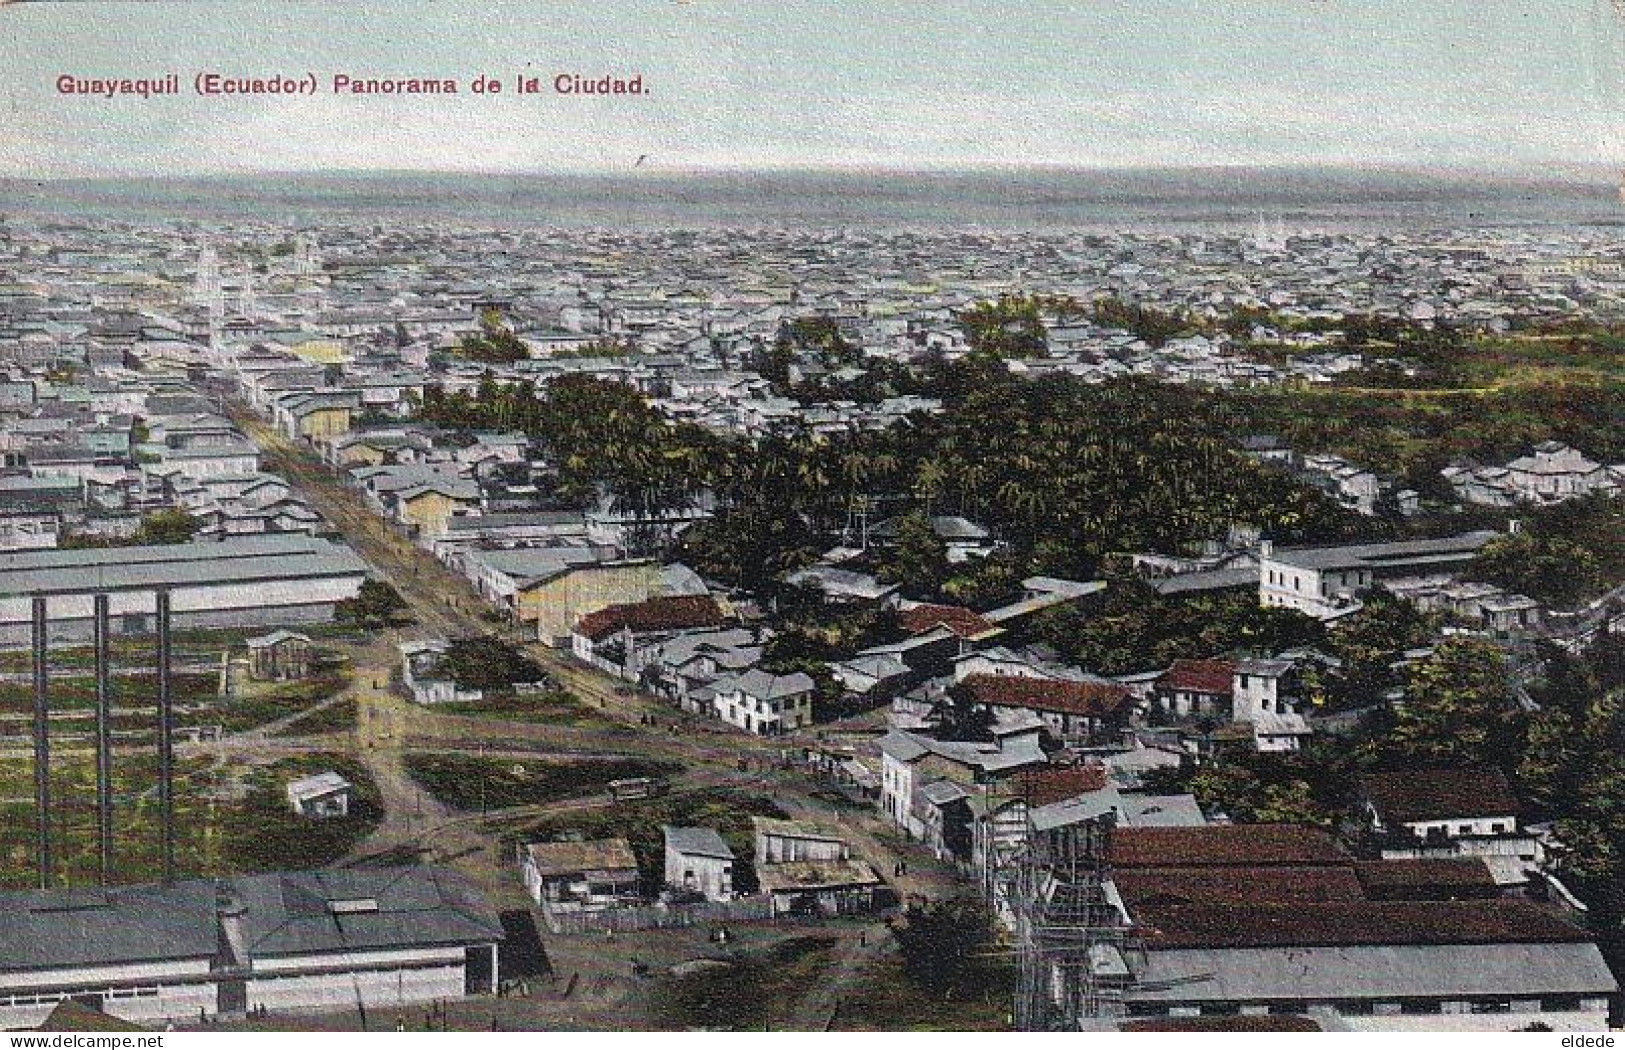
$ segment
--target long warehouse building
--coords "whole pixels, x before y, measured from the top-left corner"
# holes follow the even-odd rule
[[[114,634],[142,634],[153,630],[156,592],[169,589],[175,629],[262,627],[331,621],[337,602],[355,597],[368,572],[365,562],[348,547],[304,534],[277,534],[178,544],[95,549],[39,550],[0,554],[0,645],[24,645],[30,641],[32,597],[46,595],[53,639],[82,640],[91,637],[94,594],[108,593]]]
[[[72,1001],[138,1023],[244,1016],[254,1010],[295,1013],[391,1007],[493,993],[497,986],[502,922],[465,877],[442,867],[413,867],[292,872],[105,888],[0,893],[0,1030],[39,1026],[61,1002]]]

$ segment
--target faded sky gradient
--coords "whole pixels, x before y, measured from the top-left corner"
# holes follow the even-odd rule
[[[366,0],[338,3],[295,0],[42,3],[0,7],[0,176],[79,176],[354,170],[621,171],[646,152],[655,168],[859,166],[946,168],[1017,164],[1091,167],[1374,164],[1530,173],[1625,161],[1620,33],[1603,0],[958,0],[882,3],[851,0],[577,0]],[[247,75],[349,72],[382,75],[642,72],[655,93],[644,99],[529,97],[242,99],[180,99],[99,101],[58,97],[55,76],[189,76],[202,69]]]

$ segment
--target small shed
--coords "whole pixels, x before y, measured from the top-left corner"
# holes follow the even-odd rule
[[[755,858],[758,866],[762,865],[806,861],[832,861],[849,859],[850,851],[843,838],[807,822],[753,816],[752,821],[755,838]]]
[[[279,630],[268,634],[246,639],[249,656],[250,677],[255,680],[294,680],[309,677],[312,667],[312,640],[306,635],[286,630]]]
[[[733,868],[735,856],[718,832],[711,828],[662,826],[665,843],[664,875],[666,884],[675,890],[699,894],[711,901],[726,901],[733,898]]]
[[[286,787],[288,801],[294,813],[310,819],[323,819],[348,816],[353,793],[353,784],[336,772],[329,771],[290,781]]]
[[[773,915],[819,915],[832,916],[864,913],[874,909],[876,892],[883,882],[869,864],[859,859],[793,861],[763,866],[757,870],[761,888],[771,898]]]
[[[555,911],[596,911],[640,902],[638,866],[630,846],[623,837],[605,840],[546,842],[531,843],[521,848],[520,864],[523,878],[530,895],[538,904]]]

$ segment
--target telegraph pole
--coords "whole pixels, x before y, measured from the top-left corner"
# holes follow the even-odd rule
[[[165,589],[156,592],[157,662],[157,710],[158,726],[159,800],[161,835],[162,879],[167,884],[175,878],[175,836],[173,806],[173,723],[171,675],[170,593]]]
[[[106,886],[113,877],[113,805],[110,672],[109,665],[109,599],[106,593],[98,593],[93,598],[96,708],[95,721],[96,745],[96,792],[98,817],[99,883]]]
[[[50,744],[49,740],[47,600],[44,596],[35,596],[32,601],[33,678],[34,690],[34,766],[36,802],[37,860],[38,881],[40,889],[49,889],[53,882],[50,816],[51,799],[49,761]]]

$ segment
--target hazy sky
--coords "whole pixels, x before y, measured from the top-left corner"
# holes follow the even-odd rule
[[[328,169],[625,170],[643,153],[654,168],[858,165],[941,167],[1011,164],[1099,166],[1366,163],[1527,171],[1624,160],[1618,33],[1603,0],[904,0],[886,3],[851,0],[391,0],[194,0],[20,4],[0,7],[0,175],[96,175]],[[476,74],[641,73],[653,92],[643,99],[534,97],[342,98],[325,93],[331,74],[470,77]],[[317,74],[325,92],[311,99],[205,99],[191,94],[191,76],[205,69],[238,75]],[[111,101],[58,96],[57,76],[157,76],[179,72],[184,93],[176,99]]]

